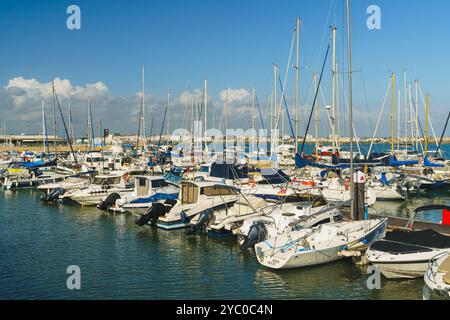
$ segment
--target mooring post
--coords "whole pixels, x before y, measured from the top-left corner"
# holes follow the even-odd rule
[[[353,207],[352,218],[354,220],[362,220],[366,218],[365,197],[365,174],[359,170],[353,174],[353,182],[354,186],[353,191],[353,204],[352,209]]]

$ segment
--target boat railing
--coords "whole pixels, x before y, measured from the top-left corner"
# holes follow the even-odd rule
[[[438,272],[439,266],[437,262],[440,259],[446,256],[449,256],[450,254],[449,252],[441,252],[435,256],[430,259],[428,263],[427,270],[425,274],[428,279],[435,284],[437,284],[436,276]],[[435,270],[437,271],[432,271]]]

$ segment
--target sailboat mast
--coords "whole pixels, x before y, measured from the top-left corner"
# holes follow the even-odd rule
[[[255,87],[253,84],[252,89],[252,149],[254,149],[255,137],[255,129],[256,131],[255,124],[256,117],[255,112]]]
[[[394,152],[394,148],[395,130],[395,102],[396,104],[395,95],[395,88],[396,74],[394,73],[392,73],[392,104],[391,123],[391,153],[393,156]]]
[[[95,150],[94,132],[94,130],[92,120],[92,115],[90,103],[90,97],[88,97],[88,127],[90,138],[90,146]]]
[[[301,22],[299,17],[297,17],[296,22],[296,68],[295,66],[296,72],[296,87],[295,108],[295,146],[296,154],[298,151],[298,142],[299,120],[299,43],[300,37],[299,39],[300,29],[300,22]]]
[[[400,120],[401,112],[400,114],[401,106],[401,91],[402,90],[398,89],[398,102],[397,109],[398,107],[397,114],[397,150],[400,150]]]
[[[404,100],[405,118],[405,150],[407,150],[408,146],[408,135],[409,137],[408,130],[408,110],[407,105],[408,107],[407,90],[407,73],[405,69],[404,74]]]
[[[207,79],[205,79],[204,82],[204,120],[204,130],[205,144],[205,148],[206,156],[208,153],[207,142],[206,138],[207,128]]]
[[[227,157],[228,141],[228,137],[227,133],[228,129],[228,104],[229,92],[229,88],[227,88],[227,90],[225,102],[225,143],[224,154],[224,158],[225,164],[227,161]]]
[[[142,135],[144,143],[145,146],[146,142],[145,144],[146,137],[146,130],[145,111],[145,68],[143,64],[142,69]]]
[[[319,159],[318,147],[319,145],[318,126],[318,117],[319,119],[318,110],[318,105],[317,100],[316,98],[314,107],[315,113],[315,157],[317,162]],[[314,92],[317,92],[317,85],[318,87],[317,78],[318,76],[317,71],[314,71]]]
[[[275,129],[279,129],[277,128],[276,127],[278,121],[277,120],[278,111],[277,113],[277,85],[278,71],[278,67],[276,63],[274,66],[274,85],[273,108],[274,120],[274,124],[273,128]]]
[[[428,153],[428,149],[429,131],[428,133],[429,127],[429,100],[430,96],[428,93],[426,96],[426,111],[425,136],[425,157]]]
[[[415,83],[415,104],[414,102],[415,110],[415,124],[416,128],[415,132],[416,138],[415,140],[416,144],[416,149],[418,152],[419,148],[419,128],[418,113],[419,107],[418,94],[418,90],[419,82],[416,78]]]
[[[334,27],[336,26],[332,27],[332,153],[335,154],[336,149],[335,128],[335,119],[336,111],[335,113],[336,105],[336,27]]]
[[[68,99],[69,115],[69,131],[70,135],[69,139],[73,142],[74,137],[73,134],[72,119],[71,102],[71,96],[69,91],[68,95]]]
[[[43,99],[41,104],[42,112],[42,134],[43,144],[43,148],[44,154],[46,151],[46,141],[45,137],[46,133],[45,118],[45,108],[44,101]]]
[[[347,22],[347,40],[348,62],[348,70],[349,94],[348,98],[349,110],[349,118],[350,156],[350,173],[351,177],[350,182],[350,189],[351,211],[352,219],[356,219],[355,212],[355,206],[353,194],[354,187],[353,178],[354,167],[353,154],[353,107],[352,102],[353,104],[352,97],[352,71],[351,48],[351,43],[350,20],[350,0],[346,0]]]
[[[168,139],[170,142],[170,135],[171,137],[170,130],[170,89],[168,89],[167,96],[167,106],[168,110],[167,121],[167,133]]]
[[[54,147],[55,159],[57,156],[57,136],[56,131],[57,133],[56,118],[56,108],[55,93],[54,82],[52,79],[52,88],[53,106],[53,113],[54,131]]]

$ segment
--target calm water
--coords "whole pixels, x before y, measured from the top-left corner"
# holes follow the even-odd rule
[[[240,251],[234,239],[219,239],[197,236],[187,237],[183,231],[167,232],[136,226],[131,216],[104,214],[96,209],[65,205],[49,205],[40,203],[38,191],[0,191],[0,299],[421,299],[423,280],[399,281],[382,280],[382,290],[369,291],[366,287],[367,274],[348,259],[326,265],[310,268],[275,272],[264,268],[258,264],[253,254]],[[424,204],[450,204],[450,195],[446,194],[432,194],[426,198],[415,198],[399,203],[379,203],[374,208],[379,212],[407,216],[412,209]],[[81,291],[71,291],[66,288],[66,268],[70,265],[78,265],[81,269]],[[434,220],[436,216],[423,218]]]

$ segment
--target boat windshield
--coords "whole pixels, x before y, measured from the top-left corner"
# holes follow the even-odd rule
[[[219,186],[213,186],[209,187],[205,187],[201,189],[201,194],[203,194],[207,196],[219,196],[232,195],[236,195],[237,193],[232,188]]]
[[[205,166],[201,166],[199,172],[204,173],[208,173],[209,171],[209,167]]]
[[[107,184],[112,185],[121,183],[120,182],[120,177],[116,177],[104,178],[96,177],[94,180],[93,184],[99,185],[103,185]]]
[[[164,179],[161,179],[157,180],[153,180],[152,183],[152,188],[159,188],[168,186],[168,184]]]

